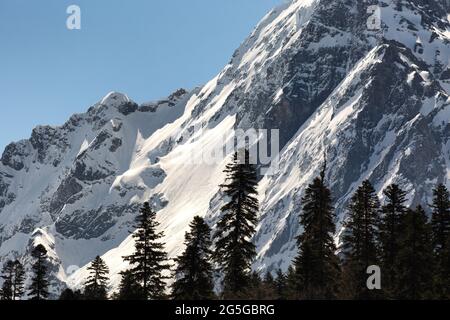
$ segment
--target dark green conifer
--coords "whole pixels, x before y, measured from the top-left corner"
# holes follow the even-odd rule
[[[90,273],[88,278],[85,284],[84,293],[85,299],[90,300],[108,300],[108,295],[109,269],[106,264],[100,256],[97,256],[91,263],[87,269]]]
[[[445,185],[441,184],[436,187],[433,191],[432,216],[433,246],[436,264],[435,285],[435,290],[436,298],[443,299],[448,299],[450,296],[450,262],[449,258],[450,250],[448,241],[450,238],[450,195],[448,190]]]
[[[304,299],[333,299],[337,298],[339,287],[340,269],[339,260],[335,253],[336,249],[333,237],[336,231],[334,210],[332,202],[331,192],[325,184],[325,177],[326,165],[324,165],[321,176],[316,178],[307,188],[304,196],[302,200],[303,209],[300,215],[300,223],[304,231],[298,238],[299,254],[295,260],[295,265],[297,288],[299,291],[299,298]]]
[[[369,181],[364,181],[362,185],[357,189],[350,202],[349,207],[348,218],[345,224],[345,233],[343,237],[344,269],[343,269],[346,297],[353,299],[370,299],[378,297],[378,292],[367,289],[367,267],[374,265],[379,265],[378,244],[377,246],[378,232],[378,226],[380,222],[380,205],[378,197],[373,187]]]
[[[202,217],[196,216],[190,224],[190,231],[185,236],[185,241],[186,249],[175,261],[177,265],[175,272],[175,281],[172,286],[172,298],[179,300],[205,300],[214,298],[213,267],[211,261],[211,257],[212,253],[211,248],[212,243],[211,238],[211,230]]]
[[[29,295],[30,299],[35,300],[41,300],[46,299],[49,295],[48,289],[49,283],[47,274],[48,270],[46,259],[47,255],[47,251],[44,246],[40,244],[33,249],[32,255],[35,260],[35,262],[32,268],[33,271],[33,275],[29,289]]]
[[[394,295],[393,291],[396,286],[397,277],[398,273],[396,269],[396,261],[399,249],[399,241],[401,234],[401,222],[406,210],[405,204],[406,200],[406,192],[400,189],[399,185],[393,184],[384,189],[385,203],[382,209],[382,216],[379,228],[379,232],[381,264],[383,283],[383,293],[388,299]]]
[[[3,280],[3,284],[0,293],[0,299],[3,300],[13,300],[13,292],[14,270],[14,262],[10,260],[4,264],[2,271],[1,277]]]
[[[156,213],[153,211],[148,202],[146,202],[141,209],[139,214],[136,219],[136,226],[137,230],[133,235],[135,242],[135,250],[133,254],[123,258],[131,264],[131,270],[134,278],[142,287],[142,291],[145,299],[157,300],[166,298],[166,284],[165,280],[169,278],[163,273],[170,270],[167,254],[164,250],[164,243],[160,242],[164,236],[164,232],[158,232],[159,223],[156,219]]]
[[[433,210],[432,215],[433,243],[434,248],[437,255],[439,256],[440,253],[445,250],[446,242],[450,234],[450,194],[445,185],[441,184],[436,187],[433,191],[433,202],[431,206]]]
[[[400,299],[413,300],[428,299],[432,298],[433,280],[433,262],[432,239],[431,228],[425,212],[421,206],[418,206],[416,210],[409,209],[402,219],[402,230],[399,241],[399,250],[396,261],[395,266],[398,272],[395,290],[395,298]]]
[[[250,241],[255,233],[255,227],[257,223],[257,215],[259,208],[257,196],[257,175],[256,166],[250,163],[250,158],[248,150],[238,152],[234,155],[232,163],[228,164],[225,171],[227,175],[227,182],[222,187],[228,202],[223,206],[221,210],[223,214],[219,221],[214,235],[215,243],[214,259],[218,264],[224,276],[223,281],[223,295],[225,299],[242,298],[247,295],[247,291],[250,287],[251,278],[250,274],[251,270],[251,265],[256,255],[255,245]]]
[[[25,278],[25,272],[24,268],[22,264],[19,260],[15,260],[17,261],[14,261],[14,275],[12,283],[12,286],[13,300],[20,300],[25,292],[25,286],[24,288]]]
[[[285,298],[288,300],[296,300],[300,299],[300,294],[301,290],[300,286],[301,282],[299,281],[298,274],[293,266],[289,266],[289,267],[286,274],[285,275]]]

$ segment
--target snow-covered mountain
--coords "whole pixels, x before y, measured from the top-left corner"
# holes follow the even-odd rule
[[[62,127],[37,127],[30,139],[8,145],[2,157],[0,167],[0,264],[10,257],[26,257],[33,245],[40,242],[47,247],[59,285],[79,286],[86,275],[86,265],[97,255],[102,255],[111,269],[113,286],[118,284],[120,271],[127,267],[121,257],[132,252],[131,223],[141,203],[150,199],[157,208],[169,255],[173,257],[181,252],[184,233],[194,215],[204,216],[213,226],[219,214],[220,198],[219,186],[224,180],[223,169],[229,159],[199,165],[191,161],[194,155],[210,152],[233,138],[233,131],[239,128],[280,129],[280,170],[274,175],[263,176],[260,183],[261,219],[255,241],[259,249],[255,269],[287,268],[294,256],[301,196],[306,184],[319,172],[324,152],[328,162],[327,179],[333,191],[340,222],[345,218],[346,201],[363,179],[370,179],[380,193],[386,185],[395,182],[407,189],[411,204],[429,201],[431,187],[438,182],[449,183],[450,175],[450,43],[449,2],[445,0],[386,0],[382,1],[340,0],[295,0],[284,4],[267,14],[220,74],[204,86],[190,92],[179,90],[163,101],[138,105],[123,94],[111,93],[84,114],[75,115]],[[380,28],[373,28],[378,16],[382,19]]]

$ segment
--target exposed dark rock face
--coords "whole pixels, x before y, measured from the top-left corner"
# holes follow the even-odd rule
[[[112,143],[109,149],[111,153],[112,152],[116,152],[122,145],[122,140],[119,138],[114,138],[112,141]]]
[[[55,225],[58,232],[68,238],[79,239],[87,239],[98,238],[102,236],[112,227],[117,223],[117,218],[121,217],[125,215],[133,216],[139,209],[139,205],[129,206],[127,205],[123,206],[116,206],[112,205],[105,208],[101,207],[95,210],[91,210],[87,211],[79,210],[74,211],[72,215],[66,215],[57,221]]]
[[[69,177],[64,180],[58,188],[52,199],[50,203],[50,211],[54,214],[58,213],[66,204],[72,204],[82,196],[82,194],[79,194],[83,189],[82,185],[73,177]],[[77,196],[78,193],[78,198]]]
[[[53,148],[57,149],[53,151],[57,151],[62,152],[69,146],[63,135],[61,135],[61,131],[55,128],[48,126],[41,126],[33,130],[30,142],[32,146],[37,152],[37,161],[42,164],[47,158],[52,156],[50,150]]]
[[[11,203],[15,200],[15,195],[11,193],[8,193],[9,184],[7,184],[6,179],[11,178],[13,178],[11,176],[7,176],[0,174],[0,210],[7,205]]]
[[[139,107],[139,111],[144,112],[152,112],[152,113],[156,112],[159,108],[164,107],[162,108],[167,107],[171,108],[175,106],[181,101],[189,95],[189,92],[184,89],[178,89],[166,99],[153,103],[154,102],[146,103],[145,103]]]
[[[27,147],[27,143],[23,142],[17,143],[12,143],[8,145],[3,153],[1,160],[2,164],[6,166],[10,167],[17,171],[19,171],[23,169],[25,165],[22,161],[30,154]]]
[[[108,132],[106,131],[101,131],[103,132],[100,132],[90,146],[90,149],[95,150],[97,150],[106,145],[105,142],[113,136]]]
[[[113,174],[115,172],[110,171],[106,168],[102,166],[100,166],[95,169],[91,167],[88,168],[85,163],[77,161],[75,167],[75,171],[74,169],[73,176],[78,180],[86,182],[91,181],[96,181],[105,179]]]
[[[119,112],[125,116],[135,112],[138,110],[138,106],[136,103],[132,102],[128,102],[124,104],[123,104],[118,107]]]

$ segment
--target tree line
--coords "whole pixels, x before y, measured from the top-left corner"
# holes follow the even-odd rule
[[[3,284],[0,290],[0,300],[21,300],[28,288],[28,297],[33,300],[41,300],[46,298],[49,296],[48,287],[49,283],[47,277],[48,269],[46,259],[47,251],[43,245],[37,245],[30,254],[36,260],[32,266],[33,275],[31,279],[31,283],[26,289],[25,287],[26,273],[23,265],[19,260],[11,261],[12,260],[6,262],[3,267],[1,277],[3,280]]]
[[[89,275],[82,290],[74,291],[67,289],[60,294],[60,300],[144,300],[165,299],[188,300],[229,299],[277,299],[300,300],[345,299],[450,299],[450,193],[442,183],[433,190],[433,201],[428,205],[432,213],[429,219],[424,206],[407,208],[407,193],[395,184],[387,186],[383,192],[385,198],[383,205],[370,181],[363,181],[350,199],[343,230],[336,242],[336,215],[331,192],[325,180],[326,163],[319,176],[308,185],[301,200],[299,222],[302,232],[297,238],[298,254],[285,274],[281,269],[262,276],[251,268],[256,255],[256,248],[252,240],[256,230],[259,209],[257,188],[258,180],[256,165],[250,164],[248,151],[235,154],[232,161],[226,168],[227,179],[221,187],[224,193],[224,204],[214,232],[203,218],[196,216],[190,224],[190,229],[185,236],[185,249],[174,261],[176,265],[171,266],[162,239],[165,233],[157,231],[159,224],[156,219],[156,212],[145,202],[135,220],[134,251],[131,255],[123,257],[130,267],[121,273],[119,290],[109,297],[109,271],[107,265],[99,256],[88,267]],[[10,262],[3,267],[1,298],[7,300],[19,299],[23,296],[25,273],[19,261]],[[31,299],[44,299],[49,296],[44,246],[34,248],[33,276],[28,295]],[[380,272],[379,287],[375,288],[368,286],[369,266]],[[172,285],[167,287],[168,278],[174,279]],[[245,161],[239,161],[242,155]]]

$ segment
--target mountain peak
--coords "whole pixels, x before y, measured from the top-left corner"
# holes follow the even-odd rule
[[[100,104],[103,105],[114,107],[118,107],[126,103],[132,102],[131,101],[126,94],[123,94],[119,92],[118,92],[113,91],[109,93],[101,100]]]

